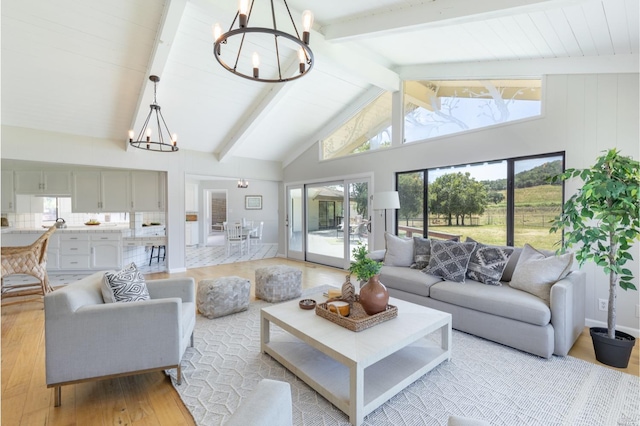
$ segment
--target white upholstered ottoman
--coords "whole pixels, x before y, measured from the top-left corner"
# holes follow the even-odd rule
[[[302,293],[302,282],[301,284],[302,271],[296,268],[284,265],[275,265],[256,269],[255,276],[255,282],[256,286],[255,293],[256,297],[269,302],[278,302],[295,298],[300,297]]]
[[[197,307],[199,312],[204,316],[210,319],[219,317],[247,310],[249,305],[250,291],[250,280],[235,276],[212,279],[199,280],[197,292]]]

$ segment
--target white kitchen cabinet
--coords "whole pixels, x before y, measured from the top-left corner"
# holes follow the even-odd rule
[[[69,171],[15,171],[15,194],[46,195],[69,196],[71,193],[71,180]]]
[[[15,204],[14,179],[14,175],[13,171],[2,170],[1,175],[1,185],[0,189],[1,193],[1,204],[0,211],[3,213],[15,213]]]
[[[59,267],[63,270],[86,270],[90,269],[90,255],[89,234],[85,233],[61,233],[59,237],[60,244],[59,253]]]
[[[47,271],[56,271],[60,269],[59,258],[59,234],[54,233],[50,236],[48,240],[47,253],[47,262],[46,267]]]
[[[164,186],[163,182],[165,174],[152,171],[131,171],[131,212],[147,212],[164,211]]]
[[[112,233],[104,233],[102,234],[94,234],[90,236],[90,248],[91,258],[90,267],[95,270],[114,269],[120,269],[122,266],[122,239],[120,234]]]
[[[199,241],[198,222],[196,221],[187,221],[185,227],[185,240],[186,246],[191,246],[198,245]]]
[[[72,186],[73,191],[72,196],[72,210],[74,213],[79,212],[89,213],[100,212],[126,212],[130,211],[130,173],[127,171],[79,171],[73,173]]]

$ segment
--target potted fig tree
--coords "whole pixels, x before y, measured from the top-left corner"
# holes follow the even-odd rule
[[[583,180],[581,188],[563,204],[563,212],[553,220],[551,232],[564,231],[564,238],[560,252],[575,246],[575,256],[581,266],[590,260],[603,269],[608,276],[608,305],[607,328],[592,327],[590,331],[597,360],[608,365],[621,368],[627,367],[631,351],[635,343],[635,337],[616,329],[616,299],[618,286],[625,290],[637,290],[633,282],[633,272],[624,265],[633,259],[631,253],[632,245],[639,240],[640,226],[639,212],[640,208],[640,171],[639,162],[630,157],[621,155],[617,149],[610,149],[597,158],[594,165],[586,169],[568,169],[563,173],[551,177],[551,183],[576,178]]]
[[[367,246],[360,244],[351,251],[355,259],[351,262],[349,270],[361,283],[359,295],[359,301],[367,315],[373,315],[384,311],[387,307],[389,296],[386,288],[379,280],[379,274],[383,264],[368,257]],[[365,280],[366,284],[362,285]]]

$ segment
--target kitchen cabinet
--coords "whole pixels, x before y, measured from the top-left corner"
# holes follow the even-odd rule
[[[191,246],[200,244],[199,243],[198,221],[187,221],[185,227],[185,242],[186,246]]]
[[[71,180],[69,171],[15,171],[15,194],[45,195],[60,196],[69,196],[71,193]]]
[[[79,212],[89,213],[102,212],[126,212],[130,211],[131,202],[130,199],[130,173],[127,171],[80,171],[73,173],[72,184],[72,210],[74,213]]]
[[[88,270],[90,267],[90,255],[89,234],[85,233],[61,233],[59,237],[60,244],[59,253],[59,267],[63,270]]]
[[[133,171],[131,174],[131,212],[152,212],[165,210],[164,203],[164,191],[165,187],[164,182],[164,173],[149,171]]]
[[[47,265],[46,267],[47,271],[56,271],[60,269],[59,258],[59,234],[54,233],[50,236],[48,240],[47,253]]]
[[[15,204],[14,179],[14,175],[13,171],[2,170],[1,175],[1,185],[0,189],[1,193],[1,202],[0,211],[3,213],[15,213]]]
[[[97,270],[112,269],[120,269],[122,266],[122,239],[120,234],[110,233],[105,233],[101,234],[94,234],[90,236],[90,254],[91,258],[90,265],[91,269]]]

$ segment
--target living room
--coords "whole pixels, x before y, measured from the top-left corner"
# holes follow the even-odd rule
[[[35,162],[44,165],[154,171],[166,173],[167,273],[187,275],[184,227],[186,186],[192,177],[232,182],[242,178],[249,179],[249,190],[230,187],[241,205],[245,195],[263,195],[262,216],[269,217],[273,241],[278,243],[279,258],[288,258],[287,217],[287,187],[348,179],[369,179],[372,193],[396,190],[396,173],[563,152],[567,168],[586,168],[603,151],[614,147],[638,160],[639,144],[638,4],[634,0],[561,2],[519,1],[507,8],[490,4],[466,11],[463,2],[454,2],[452,11],[439,9],[441,1],[404,8],[397,2],[388,2],[393,13],[388,20],[366,17],[380,8],[359,1],[354,11],[337,13],[345,5],[332,1],[322,5],[288,2],[298,15],[306,8],[318,8],[310,46],[317,45],[317,65],[303,79],[278,85],[250,84],[221,68],[212,56],[210,26],[219,21],[225,26],[232,21],[236,6],[218,1],[122,2],[117,5],[52,5],[45,1],[23,2],[16,0],[3,2],[2,160]],[[538,78],[542,83],[542,108],[538,117],[413,143],[402,143],[402,115],[395,114],[390,147],[327,160],[320,160],[321,140],[383,92],[391,92],[395,112],[402,104],[402,81],[499,79]],[[626,38],[588,30],[594,20],[569,21],[587,32],[560,49],[560,36],[548,36],[547,51],[534,53],[533,40],[507,40],[491,34],[494,21],[502,19],[530,28],[523,17],[546,15],[551,22],[563,14],[574,19],[577,14],[597,13],[599,23],[624,32]],[[449,49],[415,34],[385,42],[388,50],[413,50],[420,43],[427,47],[415,61],[397,58],[377,61],[377,54],[363,54],[377,38],[371,27],[391,33],[419,24],[434,32],[440,25],[453,31],[466,24],[477,33],[466,35],[483,39],[472,46],[466,36],[455,57],[447,55]],[[126,130],[140,128],[153,97],[153,86],[148,79],[150,73],[159,74],[158,101],[168,124],[178,133],[178,152],[157,154],[129,147]],[[586,274],[585,314],[587,327],[606,324],[606,312],[599,310],[599,299],[607,298],[606,287],[596,284],[607,277],[595,265],[587,263],[582,269]],[[638,337],[638,292],[618,291],[618,326],[623,330]],[[384,229],[394,230],[398,219],[392,211],[385,224],[384,211],[372,211],[371,248],[384,249]],[[638,272],[640,255],[636,242],[630,269]],[[567,182],[564,193],[566,199],[577,190],[577,182]],[[500,45],[502,57],[482,46]],[[514,51],[517,45],[529,45],[529,51]],[[11,321],[3,307],[3,323]],[[50,389],[37,394],[49,399]],[[233,276],[233,268],[220,271]],[[434,19],[436,10],[445,15]]]

